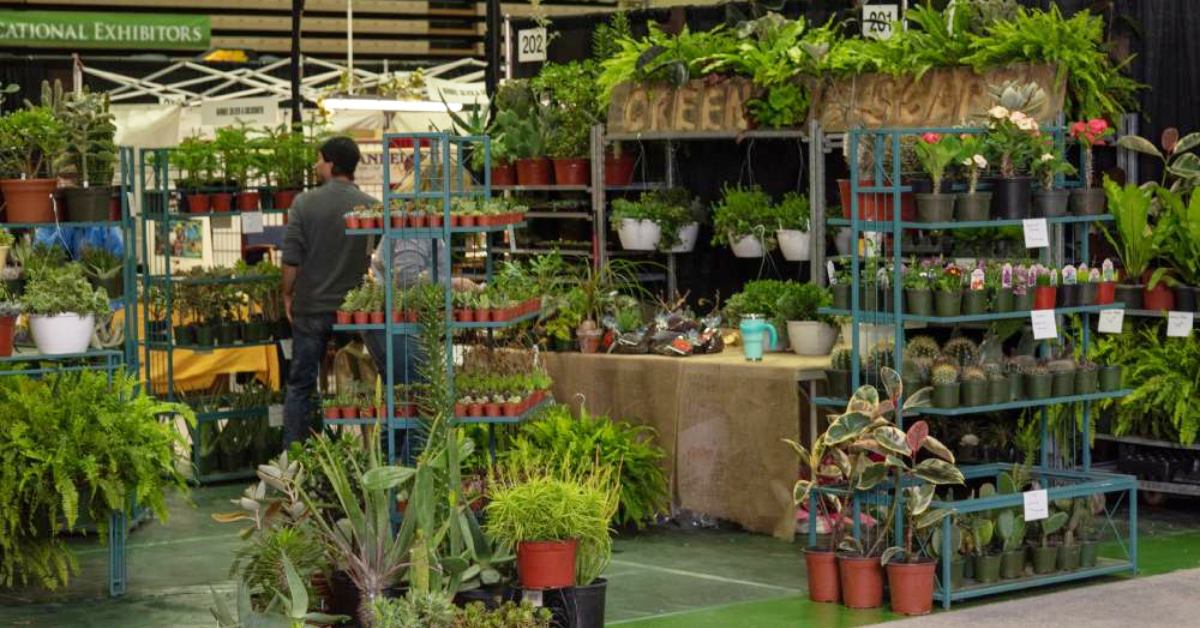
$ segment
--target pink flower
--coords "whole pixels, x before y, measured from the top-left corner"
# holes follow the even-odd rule
[[[1069,130],[1070,135],[1074,138],[1077,138],[1086,133],[1088,129],[1088,124],[1081,121],[1072,123]]]
[[[1088,121],[1087,124],[1088,130],[1094,135],[1099,135],[1108,129],[1108,125],[1107,121],[1101,118],[1095,118]]]
[[[941,139],[940,135],[936,133],[931,132],[927,132],[921,136],[922,141],[928,144],[933,144],[938,143]]]

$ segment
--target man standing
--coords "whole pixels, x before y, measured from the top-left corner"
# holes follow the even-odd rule
[[[315,396],[319,366],[331,336],[336,312],[347,292],[359,284],[369,264],[366,238],[345,235],[344,215],[358,205],[373,204],[375,200],[358,189],[352,180],[361,155],[354,141],[346,137],[334,137],[320,146],[315,169],[322,185],[296,197],[289,213],[282,254],[284,304],[293,332],[292,357],[285,401],[284,448],[307,437],[316,413]]]

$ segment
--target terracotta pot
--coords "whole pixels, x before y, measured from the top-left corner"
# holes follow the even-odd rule
[[[340,311],[340,310],[336,312],[336,324],[343,325],[352,324],[353,320],[353,314],[350,312]]]
[[[516,402],[505,402],[502,406],[502,412],[503,416],[510,417],[517,416],[521,413],[520,408],[520,404]]]
[[[892,562],[887,565],[887,570],[892,612],[908,615],[926,615],[932,611],[933,594],[936,563],[928,558],[915,563],[901,562]]]
[[[442,227],[443,225],[444,219],[443,215],[439,213],[440,214],[431,214],[427,216],[428,227]]]
[[[483,408],[483,404],[479,403],[473,403],[468,406],[468,416],[475,417],[479,417],[483,416],[484,409]]]
[[[878,557],[843,556],[837,556],[843,602],[846,607],[860,609],[877,608],[883,605],[883,588],[884,570]]]
[[[273,193],[273,198],[274,208],[279,210],[290,209],[291,206],[296,196],[299,192],[296,190],[280,190]]]
[[[459,322],[473,322],[473,310],[463,309],[459,309],[454,311],[455,320]]]
[[[1174,293],[1164,282],[1160,282],[1152,289],[1145,289],[1143,295],[1143,309],[1151,311],[1160,311],[1164,310],[1169,311],[1174,309],[1175,305]]]
[[[370,323],[370,314],[367,312],[353,312],[352,314],[353,324],[358,325],[364,325]]]
[[[590,159],[554,159],[553,164],[556,184],[562,186],[586,186],[590,184]]]
[[[493,187],[498,186],[511,186],[515,184],[516,176],[515,167],[511,164],[497,164],[492,166],[491,171],[491,184]]]
[[[3,194],[6,208],[6,221],[12,223],[43,223],[55,221],[55,215],[53,194],[57,186],[57,179],[0,179],[0,190]]]
[[[607,186],[627,186],[632,184],[636,161],[633,155],[623,154],[619,158],[609,156],[605,158],[604,167],[604,184]]]
[[[1035,288],[1034,301],[1034,309],[1039,310],[1054,309],[1056,304],[1057,290],[1056,286],[1039,286]]]
[[[467,410],[468,406],[464,403],[456,403],[454,407],[455,408],[454,412],[456,416],[460,417],[467,416]]]
[[[552,170],[550,160],[543,158],[538,158],[534,159],[520,159],[516,161],[517,180],[519,185],[524,186],[543,186],[550,185],[552,181]]]
[[[380,219],[376,217],[368,217],[360,219],[362,228],[367,229],[376,229],[381,228]]]
[[[462,227],[471,227],[476,226],[477,222],[478,216],[472,215],[463,215],[459,217],[459,222]]]
[[[473,318],[475,322],[489,322],[490,310],[477,308],[473,310]]]
[[[0,317],[0,357],[8,357],[12,355],[13,346],[12,341],[13,329],[15,321],[15,317]]]
[[[210,212],[211,203],[209,195],[199,193],[187,194],[186,200],[189,212],[195,214],[201,214]]]
[[[230,193],[217,193],[210,195],[211,205],[211,210],[214,212],[227,212],[231,211],[233,204],[233,195]]]
[[[351,406],[345,406],[340,409],[341,418],[358,418],[358,408]]]
[[[490,403],[483,404],[484,415],[488,417],[500,417],[502,411],[501,404],[488,402]]]
[[[405,310],[405,323],[417,323],[419,318],[418,316],[418,312],[414,310]]]
[[[351,229],[357,229],[361,228],[361,220],[359,217],[346,215],[348,216],[344,216],[344,220],[346,228]]]
[[[574,583],[577,540],[563,541],[523,541],[517,544],[517,566],[522,589],[531,590],[554,589],[571,587]]]
[[[260,194],[255,191],[241,191],[236,196],[236,206],[239,211],[254,211],[259,209],[260,199]]]
[[[399,310],[395,310],[392,314],[392,319],[394,323],[402,323],[404,319],[404,313]]]
[[[381,311],[375,312],[369,312],[369,320],[370,324],[384,324],[386,321],[386,317],[385,312]]]
[[[1101,305],[1114,303],[1116,286],[1115,282],[1102,282],[1097,285],[1095,304],[1097,305]]]
[[[325,419],[336,419],[341,418],[340,408],[334,407],[326,407],[324,411],[323,415]]]
[[[840,601],[840,582],[836,556],[833,551],[814,548],[807,548],[805,552],[806,572],[807,576],[810,600],[817,602],[823,602],[836,603]]]
[[[372,407],[359,408],[359,416],[363,418],[376,418],[376,411],[375,407],[371,406]]]
[[[894,214],[894,195],[890,193],[875,193],[859,192],[858,197],[860,220],[891,220]],[[900,199],[902,219],[908,221],[914,220],[916,216],[916,206],[914,194],[910,192],[903,192]],[[844,217],[850,217],[851,200],[850,179],[838,179],[840,201]],[[860,180],[859,187],[872,187],[876,185],[872,179]]]

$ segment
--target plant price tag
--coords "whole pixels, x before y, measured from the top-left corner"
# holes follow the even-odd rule
[[[283,427],[283,406],[280,404],[272,404],[268,406],[268,419],[270,427]]]
[[[1031,311],[1031,322],[1035,340],[1043,340],[1054,339],[1058,337],[1057,327],[1056,323],[1055,310],[1035,310]]]
[[[1194,312],[1171,311],[1168,315],[1167,337],[1189,337],[1192,331],[1194,322]]]
[[[1024,219],[1023,224],[1025,244],[1026,248],[1044,248],[1049,246],[1049,241],[1048,224],[1046,218],[1038,218],[1034,219]]]
[[[279,345],[283,355],[284,359],[290,361],[292,357],[293,339],[289,338],[279,340]]]
[[[259,211],[246,212],[242,214],[242,234],[259,234],[263,233],[263,214]]]
[[[544,606],[543,593],[541,590],[524,590],[522,593],[522,601],[528,601],[532,607],[539,608]]]
[[[1124,309],[1107,309],[1100,312],[1098,324],[1098,331],[1101,333],[1107,333],[1111,334],[1122,333],[1123,327]]]
[[[1023,493],[1024,505],[1024,518],[1026,522],[1041,520],[1049,517],[1048,500],[1047,490],[1040,490],[1028,491]]]

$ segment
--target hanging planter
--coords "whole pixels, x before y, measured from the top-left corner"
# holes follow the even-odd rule
[[[781,229],[776,231],[776,234],[783,257],[789,261],[806,261],[810,259],[811,255],[811,239],[807,231],[803,231],[788,229]]]
[[[656,249],[661,238],[661,229],[658,223],[648,219],[621,219],[618,229],[618,235],[622,248],[626,250],[650,251]]]
[[[668,249],[668,253],[688,253],[694,250],[697,242],[699,231],[699,224],[693,222],[679,228],[677,232],[677,244]]]
[[[756,236],[750,235],[738,237],[730,234],[729,238],[731,243],[731,248],[735,256],[739,258],[760,258],[765,256],[766,251],[760,239]]]

